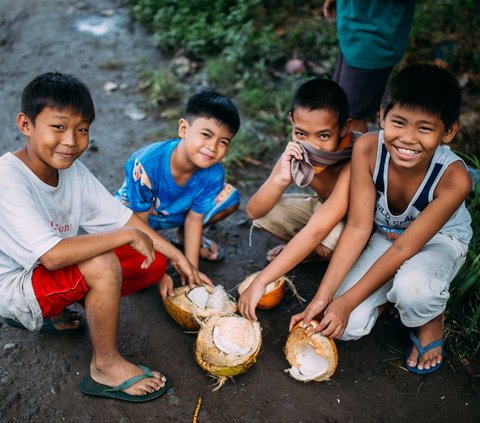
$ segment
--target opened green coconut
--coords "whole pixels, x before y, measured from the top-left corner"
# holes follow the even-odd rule
[[[237,308],[236,303],[231,300],[221,285],[218,285],[213,288],[206,286],[202,286],[191,288],[187,286],[175,288],[173,297],[167,297],[162,301],[167,312],[183,329],[191,331],[197,331],[200,327],[199,322],[214,315],[223,315],[236,312]]]
[[[248,320],[235,314],[221,316],[218,315],[210,317],[202,326],[198,333],[195,348],[195,357],[198,364],[211,375],[218,379],[218,384],[217,389],[223,385],[228,378],[245,372],[256,362],[256,358],[261,348],[261,332],[260,323]]]
[[[319,334],[309,334],[304,326],[302,321],[291,330],[285,348],[286,357],[291,366],[287,371],[292,377],[300,381],[306,382],[311,381],[321,381],[328,380],[334,373],[337,367],[338,361],[338,353],[334,341]],[[313,321],[311,323],[313,327],[317,326],[319,322]]]

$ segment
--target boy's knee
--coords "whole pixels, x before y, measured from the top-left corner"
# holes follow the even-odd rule
[[[352,340],[356,340],[364,336],[369,334],[376,321],[378,314],[376,310],[371,310],[371,308],[361,305],[354,310],[351,314],[346,328],[344,334],[339,338],[345,341]]]
[[[80,263],[78,266],[83,275],[88,286],[91,287],[98,281],[102,280],[109,281],[113,284],[120,287],[122,279],[122,270],[120,262],[116,255],[111,251],[110,251]]]

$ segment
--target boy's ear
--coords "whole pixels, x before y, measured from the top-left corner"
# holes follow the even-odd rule
[[[455,121],[448,130],[447,129],[443,135],[442,141],[447,144],[451,142],[457,133],[460,127],[460,123],[459,121]]]
[[[30,131],[33,126],[33,125],[29,118],[22,112],[17,115],[17,126],[21,133],[26,136],[30,136]]]
[[[291,110],[288,114],[289,119],[291,124],[293,125],[294,122],[293,117],[293,113]]]
[[[189,125],[187,120],[183,118],[182,117],[179,121],[178,126],[178,134],[180,138],[184,138]]]
[[[380,126],[383,130],[384,129],[384,125],[386,116],[385,117],[384,110],[383,106],[380,106],[380,113],[379,111],[380,119]]]
[[[342,128],[340,128],[340,137],[344,137],[350,132],[351,128],[352,119],[350,118],[348,118],[344,124]]]

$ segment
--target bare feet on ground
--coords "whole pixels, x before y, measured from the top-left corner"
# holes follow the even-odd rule
[[[124,359],[124,358],[119,355],[117,359],[109,361],[109,364],[101,368],[95,364],[95,360],[93,359],[90,365],[90,375],[96,382],[111,387],[115,387],[133,377],[143,374],[142,369]],[[153,371],[154,377],[144,378],[122,392],[129,394],[139,396],[159,390],[165,385],[166,379],[162,374],[157,371]]]
[[[52,323],[55,328],[60,331],[65,330],[72,330],[77,328],[80,326],[81,322],[79,313],[75,311],[67,309],[58,315],[50,317]],[[65,312],[69,318],[65,321]]]
[[[416,335],[423,347],[435,341],[443,338],[444,323],[443,314],[441,314],[426,324],[418,328]],[[417,364],[418,352],[417,348],[413,345],[410,355],[407,360],[408,365],[411,367],[416,367],[420,370],[427,369],[427,370],[441,363],[442,359],[442,347],[436,347],[425,353],[423,355]]]

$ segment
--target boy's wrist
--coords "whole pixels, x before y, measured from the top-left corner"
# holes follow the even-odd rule
[[[273,180],[274,185],[279,188],[283,191],[289,187],[293,181],[291,178],[286,178],[280,174],[278,174]]]

